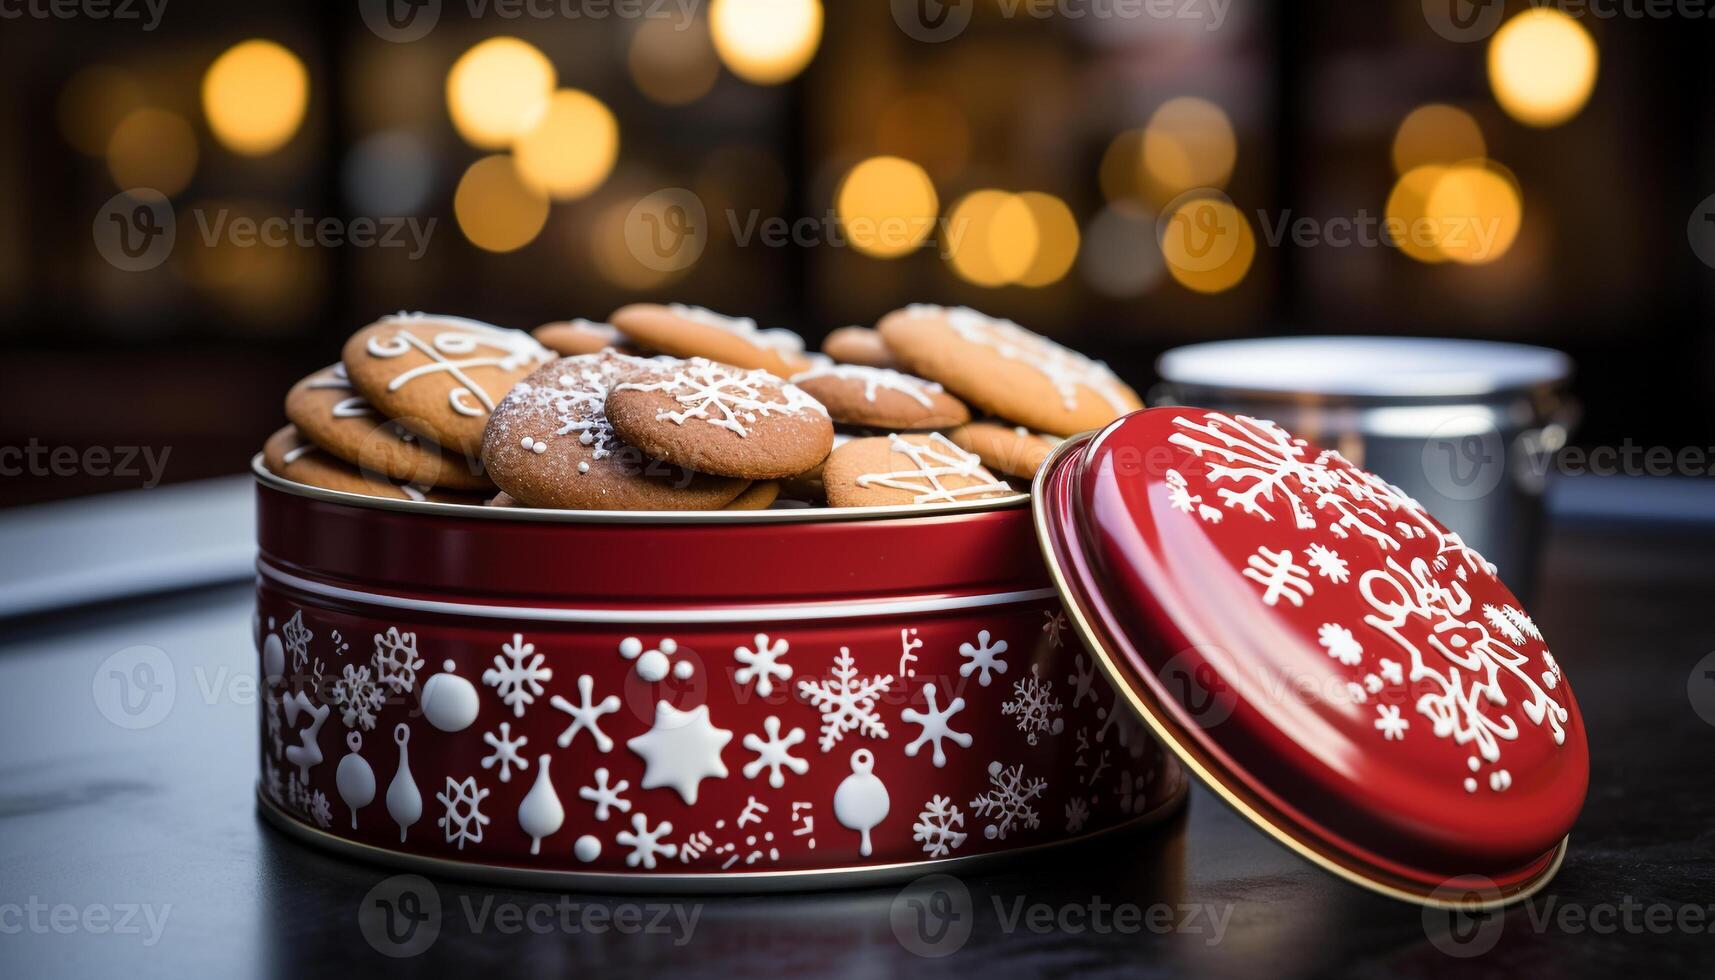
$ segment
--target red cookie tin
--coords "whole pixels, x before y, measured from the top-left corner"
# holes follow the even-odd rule
[[[1589,763],[1582,721],[1570,688],[1538,628],[1489,563],[1396,487],[1266,421],[1194,409],[1165,408],[1139,412],[1062,446],[1037,474],[1035,508],[1040,537],[1075,628],[1158,738],[1229,803],[1279,840],[1332,872],[1395,897],[1436,905],[1498,905],[1529,895],[1553,876],[1587,789]]]
[[[948,506],[685,514],[552,512],[369,498],[288,483],[258,466],[257,638],[264,682],[258,794],[262,813],[292,834],[355,857],[421,870],[555,888],[741,890],[857,884],[945,869],[1154,821],[1177,810],[1188,782],[1079,643],[1042,560],[1026,496]]]

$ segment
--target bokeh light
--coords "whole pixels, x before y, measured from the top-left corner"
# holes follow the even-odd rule
[[[890,155],[860,161],[844,178],[836,194],[836,211],[851,246],[864,254],[881,258],[899,257],[915,250],[933,229],[939,204],[933,184],[923,168],[908,160]]]
[[[749,82],[765,85],[779,84],[796,76],[806,67],[817,51],[823,30],[823,11],[820,0],[714,0],[709,10],[709,28],[715,48],[722,62],[735,74]]]
[[[1038,249],[1038,234],[1032,209],[1018,195],[995,189],[980,189],[967,194],[954,205],[946,227],[948,260],[956,275],[978,286],[997,287],[1015,282],[1029,270]]]
[[[585,196],[601,184],[611,172],[618,154],[619,132],[617,121],[604,104],[586,92],[574,89],[563,89],[554,93],[546,109],[535,124],[519,137],[514,146],[514,157],[520,176],[531,187],[555,200],[564,201]]]
[[[500,153],[477,160],[463,173],[455,193],[454,210],[460,229],[472,243],[487,251],[508,252],[520,248],[534,240],[546,222],[550,201],[543,195],[523,182],[511,157]]]
[[[204,113],[215,137],[230,150],[248,156],[261,156],[274,152],[290,140],[298,130],[304,118],[309,94],[309,76],[300,58],[281,45],[265,39],[251,39],[231,47],[214,61],[203,78],[201,96]]]
[[[177,194],[188,185],[196,169],[198,151],[195,135],[189,123],[179,115],[159,108],[148,107],[136,110],[126,116],[113,131],[106,150],[107,167],[116,185],[122,189],[152,188],[169,197]]]
[[[1079,264],[1084,279],[1095,292],[1114,298],[1133,298],[1148,292],[1160,281],[1164,266],[1156,231],[1155,215],[1133,202],[1123,202],[1105,207],[1090,223],[1085,233]]]
[[[1388,235],[1393,244],[1409,257],[1427,264],[1437,264],[1447,260],[1439,249],[1440,233],[1427,219],[1427,202],[1437,183],[1447,170],[1441,165],[1429,164],[1414,168],[1401,175],[1391,191],[1385,206],[1385,217],[1389,224]]]
[[[658,209],[668,206],[670,199],[659,194],[647,198],[627,197],[615,201],[602,208],[590,228],[591,258],[598,273],[611,284],[633,291],[642,291],[657,288],[680,277],[696,263],[694,258],[682,267],[657,262],[647,265],[640,260],[627,231],[634,232],[645,214],[633,214],[641,207],[654,215],[653,220],[645,223],[663,226],[669,217]]]
[[[1415,109],[1403,119],[1396,132],[1392,146],[1392,157],[1396,173],[1403,174],[1419,166],[1430,164],[1447,164],[1486,157],[1487,149],[1482,132],[1475,119],[1466,111],[1444,104],[1428,104]]]
[[[1070,270],[1077,258],[1080,242],[1080,234],[1076,220],[1066,203],[1052,195],[1039,192],[1024,192],[1018,197],[1030,211],[1037,240],[1035,254],[1027,267],[1016,280],[1019,285],[1030,287],[1043,287],[1059,281]]]
[[[647,98],[661,105],[678,106],[695,102],[710,91],[719,75],[720,64],[709,37],[706,25],[701,22],[687,23],[673,18],[650,17],[644,19],[632,38],[628,53],[628,67],[635,85]]]
[[[1099,181],[1104,197],[1109,203],[1146,200],[1145,179],[1142,158],[1144,133],[1143,129],[1131,129],[1117,134],[1105,151],[1099,166]]]
[[[504,149],[538,121],[547,108],[556,84],[556,72],[546,56],[529,43],[513,37],[495,37],[479,43],[464,53],[454,64],[445,83],[449,113],[460,136],[474,146],[485,149]]]
[[[1162,229],[1161,247],[1163,258],[1170,275],[1183,286],[1197,292],[1212,294],[1231,289],[1243,279],[1254,261],[1256,247],[1255,238],[1246,218],[1230,201],[1217,197],[1195,197],[1177,204]]]
[[[1233,129],[1225,111],[1210,101],[1193,97],[1171,99],[1159,107],[1148,122],[1143,134],[1142,162],[1149,177],[1172,195],[1195,188],[1224,188],[1236,161],[1237,147]]]
[[[1519,13],[1500,28],[1490,41],[1488,52],[1488,76],[1496,100],[1510,116],[1530,126],[1545,127],[1559,125],[1578,113],[1589,99],[1597,77],[1598,54],[1594,40],[1583,26],[1564,12],[1551,8],[1536,8]]]
[[[1484,160],[1448,168],[1435,183],[1424,205],[1426,218],[1434,225],[1445,230],[1437,248],[1445,257],[1463,264],[1487,264],[1506,254],[1516,239],[1522,222],[1522,200],[1509,175]]]
[[[964,169],[969,159],[971,138],[969,123],[957,104],[948,98],[934,93],[921,92],[904,95],[890,103],[876,121],[876,144],[880,152],[918,161],[934,178],[945,181],[958,176]]]
[[[130,73],[108,65],[94,65],[79,71],[67,84],[58,101],[58,115],[61,131],[69,143],[82,153],[91,156],[103,156],[118,124],[131,112],[145,105],[146,100],[141,86]]]

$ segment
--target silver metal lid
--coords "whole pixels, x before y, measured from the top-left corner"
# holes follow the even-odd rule
[[[1566,354],[1548,348],[1490,341],[1397,337],[1312,336],[1233,340],[1190,345],[1165,352],[1156,364],[1161,377],[1172,384],[1212,389],[1279,394],[1363,398],[1444,398],[1479,397],[1562,384],[1572,375],[1572,362]]]

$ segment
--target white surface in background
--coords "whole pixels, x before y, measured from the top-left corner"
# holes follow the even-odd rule
[[[1187,346],[1168,351],[1157,362],[1158,373],[1168,382],[1211,387],[1358,397],[1472,397],[1564,380],[1572,373],[1571,359],[1559,351],[1535,346],[1483,341],[1396,337],[1321,337],[1266,338],[1215,342]]]
[[[249,476],[235,476],[187,484],[109,494],[0,512],[0,618],[250,577],[254,572],[255,547],[253,481]]]

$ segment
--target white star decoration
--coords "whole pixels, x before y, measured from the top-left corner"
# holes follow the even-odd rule
[[[627,746],[644,760],[646,769],[640,786],[644,789],[668,786],[676,790],[687,804],[694,805],[697,801],[699,782],[705,778],[726,778],[729,772],[721,760],[721,752],[734,735],[731,731],[716,728],[712,725],[706,703],[688,712],[680,711],[664,700],[657,703],[654,723],[649,733],[628,740]]]

